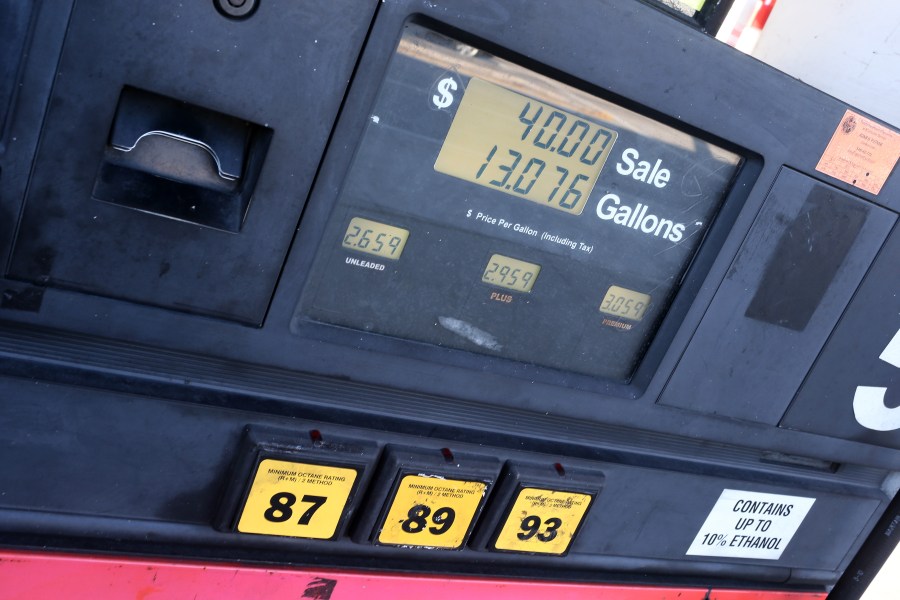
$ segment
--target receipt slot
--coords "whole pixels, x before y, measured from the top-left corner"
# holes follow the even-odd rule
[[[237,233],[243,224],[272,133],[270,129],[154,94],[126,87],[121,94],[111,128],[107,147],[92,193],[93,198],[184,221]]]
[[[650,597],[672,590],[700,598],[739,589],[786,598],[839,598],[871,569],[895,520],[900,459],[897,279],[900,133],[894,128],[720,44],[649,3],[630,0],[572,0],[563,3],[393,0],[309,5],[270,0],[238,20],[201,1],[172,8],[149,2],[51,0],[15,12],[13,57],[0,60],[0,266],[0,531],[7,549],[162,557],[178,565],[224,563],[311,574],[316,592],[350,593],[343,569],[439,577],[450,586],[481,577],[620,592],[624,581],[639,581]]]

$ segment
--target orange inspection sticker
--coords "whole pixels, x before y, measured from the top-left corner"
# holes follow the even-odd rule
[[[269,459],[260,462],[237,526],[238,532],[318,539],[330,539],[334,537],[349,500],[357,474],[356,469],[313,464],[308,464]]]
[[[494,543],[494,548],[498,550],[561,555],[568,551],[572,541],[582,522],[592,501],[592,495],[588,494],[528,487],[523,487],[519,492]]]
[[[876,195],[877,196],[900,156],[900,134],[874,121],[852,111],[847,110],[817,165],[816,170]]]
[[[485,496],[487,484],[481,481],[456,480],[420,475],[404,475],[400,481],[377,540],[380,544],[385,544],[450,549],[460,548],[463,544]]]

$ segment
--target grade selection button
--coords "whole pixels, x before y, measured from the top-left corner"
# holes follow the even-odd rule
[[[520,487],[503,523],[502,527],[494,542],[494,548],[498,550],[561,555],[567,552],[579,528],[594,497],[590,494],[531,487]]]
[[[354,437],[346,437],[310,425],[304,433],[301,422],[297,427],[288,429],[251,425],[245,429],[214,524],[219,531],[248,534],[273,535],[316,540],[336,540],[342,536],[357,512],[379,456],[380,448],[375,442]]]
[[[488,486],[482,481],[453,480],[419,475],[405,475],[401,479],[377,539],[378,543],[409,546],[422,546],[434,548],[460,548],[463,544],[485,496]]]
[[[373,510],[360,520],[355,538],[359,542],[371,542],[376,544],[430,549],[457,550],[465,546],[503,464],[496,457],[453,451],[447,448],[433,449],[392,446],[387,449],[379,477],[369,496],[381,509]]]
[[[509,462],[505,465],[492,500],[471,544],[473,549],[480,550],[562,556],[569,552],[579,532],[589,516],[590,508],[603,486],[605,475],[591,463],[581,461],[565,464],[549,461],[540,463]]]
[[[239,532],[317,539],[330,539],[334,537],[349,502],[358,471],[349,468],[266,459],[260,462],[238,522],[237,528]]]

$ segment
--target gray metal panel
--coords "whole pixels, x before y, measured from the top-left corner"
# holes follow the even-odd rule
[[[0,13],[4,14],[0,22],[0,155],[5,148],[4,135],[5,126],[16,92],[17,77],[27,36],[35,9],[35,0],[3,0],[0,4]]]
[[[893,448],[900,448],[900,429],[892,428],[894,424],[899,425],[897,416],[889,416],[884,423],[888,430],[878,431],[862,426],[854,415],[854,400],[859,386],[884,389],[885,408],[897,411],[900,404],[900,366],[879,358],[894,338],[900,335],[900,230],[895,230],[884,247],[819,359],[781,423],[782,427],[847,439]]]
[[[685,554],[724,489],[811,498],[815,499],[812,508],[778,560],[752,560],[730,557],[704,559],[719,562],[753,562],[782,567],[823,569],[838,569],[859,531],[864,529],[881,502],[874,498],[858,498],[797,487],[792,488],[739,481],[722,477],[712,477],[612,465],[604,465],[605,484],[592,509],[592,519],[588,520],[572,549],[573,553],[594,552],[604,554],[695,560],[704,558]],[[735,521],[745,515],[734,513]]]
[[[244,484],[247,473],[231,469],[242,457],[241,433],[247,424],[272,427],[303,439],[313,427],[326,439],[351,439],[382,448],[392,443],[439,456],[442,445],[452,447],[455,456],[487,451],[501,461],[523,461],[550,466],[555,462],[605,475],[604,483],[564,564],[556,557],[499,554],[462,549],[457,560],[490,562],[497,568],[515,563],[524,568],[592,568],[657,569],[701,573],[707,568],[772,581],[784,581],[790,568],[836,570],[859,541],[859,532],[869,530],[872,514],[886,502],[875,477],[857,483],[843,474],[799,469],[764,472],[766,465],[748,463],[701,474],[687,461],[665,461],[662,454],[642,456],[626,451],[605,460],[578,459],[508,447],[489,447],[452,440],[430,439],[394,433],[166,400],[160,398],[0,377],[0,389],[6,402],[0,403],[0,455],[13,458],[0,473],[0,530],[7,534],[12,526],[10,512],[37,514],[56,534],[70,526],[84,528],[78,535],[111,536],[109,528],[126,528],[130,539],[141,523],[152,523],[159,533],[173,526],[200,525],[181,540],[235,549],[277,548],[305,561],[303,553],[385,561],[396,555],[409,559],[409,550],[358,543],[344,537],[330,542],[217,532],[210,526],[218,513],[226,484]],[[686,553],[724,489],[816,499],[779,559],[759,560],[731,557],[690,556]],[[360,506],[359,523],[369,526],[381,509],[380,496],[371,489],[391,481],[396,465],[374,480]],[[417,563],[436,568],[448,559],[446,553],[414,551]],[[96,530],[86,526],[86,519],[102,519]],[[487,505],[486,511],[504,510],[504,506]]]
[[[769,424],[777,425],[896,220],[894,214],[787,168],[781,171],[757,219],[659,402],[663,404]]]
[[[268,2],[248,21],[230,21],[217,13],[212,2],[181,4],[99,2],[79,3],[72,17],[9,270],[14,276],[43,285],[49,284],[259,324],[263,318],[306,197],[376,4],[341,0],[311,10],[294,2]],[[90,194],[102,160],[119,95],[126,84],[272,128],[275,132],[269,155],[291,155],[291,161],[267,160],[239,235],[93,200]],[[176,203],[175,194],[168,190],[165,198]]]

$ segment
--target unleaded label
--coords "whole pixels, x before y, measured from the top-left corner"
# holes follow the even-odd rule
[[[686,554],[690,555],[775,560],[779,559],[814,503],[816,499],[802,497],[724,489]]]

